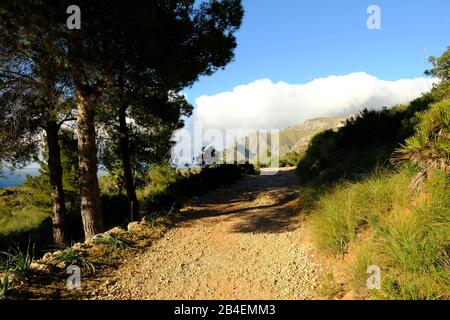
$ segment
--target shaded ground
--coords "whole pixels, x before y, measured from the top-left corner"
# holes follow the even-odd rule
[[[186,219],[177,227],[170,230],[146,251],[123,263],[115,275],[111,275],[115,280],[98,290],[92,292],[96,298],[105,299],[311,299],[318,279],[318,267],[313,261],[310,248],[305,244],[303,230],[300,224],[296,202],[298,190],[296,177],[293,170],[283,170],[274,175],[249,176],[242,179],[235,184],[222,188],[194,201],[192,205],[183,209]]]

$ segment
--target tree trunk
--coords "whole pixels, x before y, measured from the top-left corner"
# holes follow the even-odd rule
[[[119,112],[119,129],[120,139],[119,143],[120,149],[121,159],[123,167],[123,174],[125,187],[129,204],[129,213],[130,221],[137,220],[139,217],[139,204],[137,199],[132,170],[129,146],[129,140],[128,129],[126,121],[126,108],[122,107]]]
[[[103,219],[100,200],[100,193],[97,174],[97,151],[95,137],[94,112],[89,104],[80,87],[80,85],[76,85],[77,107],[77,123],[78,145],[79,158],[80,180],[81,214],[86,239],[92,238],[96,234],[103,232]]]
[[[63,186],[63,182],[62,175],[63,175],[61,162],[60,147],[58,137],[59,125],[53,121],[47,123],[46,133],[47,137],[48,153],[48,166],[50,178],[52,205],[52,209],[53,213],[52,217],[53,233],[54,243],[57,245],[68,243],[66,207]]]

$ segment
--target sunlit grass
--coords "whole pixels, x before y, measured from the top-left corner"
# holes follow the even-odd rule
[[[8,206],[0,207],[0,235],[6,235],[13,232],[17,232],[26,231],[35,228],[47,218],[51,216],[51,208],[44,208],[31,205],[27,206],[20,207],[16,207]]]
[[[32,229],[38,226],[47,218],[51,216],[51,202],[49,192],[36,189],[25,184],[17,188],[0,189],[0,236],[15,232],[20,232]],[[6,190],[15,193],[11,195],[7,195]]]
[[[349,253],[353,259],[349,274],[350,282],[355,291],[365,291],[367,275],[367,267],[374,264],[378,265],[382,271],[382,290],[370,292],[376,297],[394,299],[435,299],[450,298],[450,261],[449,257],[450,235],[450,201],[449,178],[443,170],[437,170],[432,174],[421,192],[410,189],[409,184],[414,172],[404,169],[396,173],[378,173],[364,181],[354,184],[340,184],[330,193],[320,199],[310,222],[318,248],[333,254]]]

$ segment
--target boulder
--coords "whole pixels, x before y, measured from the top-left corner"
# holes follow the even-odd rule
[[[93,236],[93,237],[86,240],[85,243],[87,245],[92,245],[96,243],[102,238],[105,236],[101,233],[102,234],[97,234]]]
[[[142,230],[142,226],[140,222],[132,222],[128,224],[127,229],[130,232],[140,232],[138,231]]]
[[[104,237],[111,236],[120,237],[120,236],[125,234],[127,231],[119,227],[115,227],[115,228],[109,230],[103,233],[97,234],[93,237],[89,239],[87,239],[80,249],[77,250],[87,249],[90,247],[89,246],[96,243]]]
[[[46,252],[41,259],[41,261],[45,262],[46,261],[50,261],[53,257],[52,253],[50,252]]]
[[[90,245],[85,243],[83,243],[77,242],[79,243],[75,243],[72,247],[74,250],[81,251],[86,250],[90,248]]]
[[[32,262],[30,266],[30,269],[37,271],[46,272],[51,272],[53,266],[48,264],[36,262]]]
[[[67,261],[63,261],[59,262],[56,266],[58,268],[63,269],[67,269],[68,266],[71,265],[71,262]]]
[[[107,236],[115,236],[117,237],[122,235],[126,233],[127,232],[123,229],[119,227],[116,227],[107,231],[102,235]]]

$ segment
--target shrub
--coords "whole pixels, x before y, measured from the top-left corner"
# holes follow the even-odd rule
[[[3,267],[7,272],[11,272],[15,275],[22,279],[25,279],[29,273],[31,264],[34,257],[34,247],[35,246],[31,247],[29,242],[27,249],[23,252],[18,246],[12,247],[6,252],[0,252],[4,257]]]
[[[296,166],[303,157],[304,155],[305,154],[301,152],[297,152],[293,151],[294,152],[290,152],[284,155],[280,158],[279,166],[282,167],[292,167]]]
[[[423,166],[431,165],[450,168],[450,99],[446,99],[431,106],[429,110],[418,113],[417,117],[418,123],[416,127],[416,133],[411,137],[406,140],[404,145],[398,149],[397,157],[405,159],[411,160]]]
[[[165,190],[171,185],[175,183],[179,179],[179,175],[177,172],[177,170],[167,163],[156,165],[149,172],[150,183],[152,188]]]
[[[90,270],[94,274],[95,270],[94,264],[85,256],[83,252],[74,249],[70,247],[68,247],[59,254],[52,258],[51,262],[57,265],[61,263],[65,265],[77,265],[86,270]]]
[[[240,164],[239,167],[241,173],[244,174],[248,175],[252,175],[256,174],[256,170],[254,165],[249,163],[244,163],[246,164]]]
[[[298,163],[297,172],[304,181],[318,180],[322,182],[335,182],[342,179],[357,180],[369,173],[378,166],[385,164],[395,149],[408,135],[408,131],[402,124],[405,118],[404,112],[396,108],[377,111],[371,111],[365,110],[358,116],[347,120],[346,124],[337,131],[330,130],[320,133],[313,138],[304,156]]]
[[[119,238],[113,235],[102,235],[100,236],[99,236],[94,239],[94,243],[98,244],[102,244],[111,246],[115,249],[123,249],[125,245],[125,242]]]
[[[36,189],[27,183],[19,187],[12,189],[4,189],[0,193],[0,250],[6,251],[14,241],[22,250],[25,250],[30,239],[32,243],[36,243],[36,249],[52,243],[51,204],[50,196],[48,190]]]
[[[308,193],[302,196],[313,214],[310,220],[316,244],[319,248],[333,254],[349,253],[352,262],[349,270],[348,279],[354,291],[385,299],[450,299],[450,180],[448,176],[450,169],[450,81],[443,81],[428,93],[406,105],[378,111],[365,111],[355,118],[348,120],[345,126],[336,132],[328,131],[316,135],[312,140],[304,156],[299,162],[297,172],[303,181],[309,183],[302,189]],[[367,267],[375,264],[382,269],[382,290],[366,291]],[[402,160],[402,166],[392,166],[392,160]],[[311,190],[319,190],[320,197],[312,196]],[[414,188],[418,181],[424,181],[420,188]],[[380,166],[386,169],[376,171]]]
[[[236,165],[226,164],[221,164],[204,168],[197,172],[192,172],[187,175],[178,174],[175,170],[167,167],[156,169],[156,172],[150,174],[151,178],[153,176],[152,184],[143,190],[139,192],[139,197],[143,199],[145,214],[149,215],[154,214],[160,214],[168,211],[180,206],[188,199],[194,196],[198,196],[203,194],[207,191],[216,189],[220,185],[232,183],[241,176],[243,170],[250,172],[254,172],[253,166],[249,165],[241,167]]]

